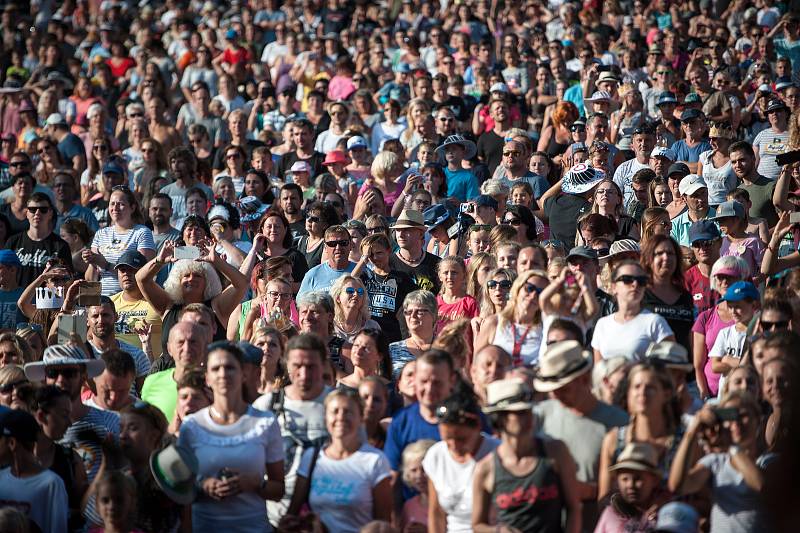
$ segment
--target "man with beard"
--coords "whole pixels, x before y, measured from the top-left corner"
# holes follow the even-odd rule
[[[773,200],[776,182],[758,173],[756,166],[755,154],[752,145],[743,140],[732,144],[729,149],[730,159],[735,175],[740,181],[740,188],[746,190],[750,196],[751,206],[749,212],[750,218],[761,218],[766,219],[769,227],[774,227],[777,223],[778,217]]]
[[[356,265],[348,259],[352,244],[349,232],[344,226],[336,225],[330,227],[325,231],[324,240],[325,251],[328,259],[308,271],[304,277],[297,295],[312,291],[328,291],[335,280],[344,274],[352,272]]]
[[[150,361],[143,351],[137,347],[116,338],[115,327],[118,317],[114,304],[109,297],[102,296],[99,305],[91,306],[87,310],[87,324],[88,328],[86,346],[87,352],[91,354],[95,359],[99,359],[104,352],[111,349],[120,349],[133,357],[136,368],[136,391],[140,391],[146,377],[150,370]]]
[[[122,255],[118,261],[115,268],[122,291],[110,297],[119,316],[115,324],[115,333],[118,339],[137,348],[141,347],[151,360],[157,355],[161,345],[161,331],[162,321],[160,316],[144,298],[135,279],[135,274],[147,261],[143,255],[135,250],[129,250]],[[149,342],[142,344],[138,332],[145,331],[149,334]]]
[[[289,223],[289,228],[294,239],[307,234],[305,227],[305,215],[301,207],[303,199],[302,189],[296,183],[287,183],[281,187],[279,200],[281,209]]]

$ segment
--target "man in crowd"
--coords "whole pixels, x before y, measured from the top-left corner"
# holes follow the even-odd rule
[[[747,191],[749,195],[751,204],[749,214],[750,218],[761,218],[766,220],[769,227],[774,227],[778,219],[776,208],[773,198],[776,182],[762,175],[757,171],[754,151],[752,145],[744,141],[737,141],[730,146],[729,150],[732,167],[736,176],[741,183],[739,187]]]
[[[631,184],[631,180],[634,174],[641,169],[650,168],[650,157],[655,145],[655,131],[650,125],[644,125],[634,129],[631,144],[636,158],[626,161],[617,167],[614,176],[614,181],[620,188],[623,192],[626,202],[633,193]]]
[[[324,233],[324,244],[328,258],[320,264],[310,269],[303,278],[298,294],[311,291],[326,291],[332,286],[333,282],[342,275],[353,271],[356,264],[349,260],[349,254],[352,245],[349,232],[344,226],[330,226]]]
[[[186,205],[186,194],[189,189],[196,187],[200,188],[205,194],[207,198],[213,198],[214,194],[210,187],[197,181],[197,159],[192,151],[184,147],[179,147],[174,149],[169,153],[168,160],[170,171],[174,177],[174,182],[162,188],[160,192],[169,196],[172,201],[172,211],[171,223],[176,224],[181,221],[189,214]]]
[[[68,219],[76,218],[85,222],[90,231],[95,232],[99,229],[98,221],[90,209],[78,203],[79,197],[78,191],[76,187],[76,182],[71,173],[67,172],[60,172],[56,174],[53,183],[53,190],[55,194],[55,203],[57,215],[54,232],[58,233],[64,221]]]
[[[680,181],[679,191],[688,209],[672,220],[671,237],[682,246],[690,247],[689,232],[691,225],[698,221],[713,218],[716,212],[715,208],[708,205],[708,189],[704,179],[696,174],[689,174]]]
[[[425,250],[425,233],[427,229],[424,223],[424,217],[422,213],[412,210],[404,210],[391,229],[395,231],[395,237],[399,248],[392,256],[390,264],[392,270],[404,272],[412,277],[418,289],[424,289],[437,293],[440,284],[437,271],[439,258]]]
[[[151,361],[157,356],[161,345],[161,318],[153,308],[144,298],[136,282],[135,273],[146,264],[147,260],[140,252],[130,250],[121,256],[114,267],[122,291],[110,297],[117,314],[117,320],[115,324],[115,335],[121,341],[127,344],[142,349]],[[140,333],[150,340],[142,342]]]
[[[106,366],[101,374],[94,378],[95,389],[90,398],[85,400],[85,404],[102,410],[111,411],[119,413],[123,408],[134,403],[135,399],[131,392],[136,375],[136,369],[133,357],[121,349],[111,349],[104,352],[101,357]]]
[[[323,161],[326,155],[314,149],[314,126],[307,118],[302,118],[292,122],[292,133],[291,138],[295,148],[281,157],[277,170],[278,177],[284,179],[288,172],[296,162],[301,161],[308,163],[312,170],[312,178],[324,171]]]
[[[497,167],[501,163],[503,147],[505,142],[505,133],[511,126],[511,118],[508,105],[504,98],[493,98],[489,104],[489,113],[494,122],[493,128],[480,134],[477,145],[477,154],[479,159],[487,165],[491,176]],[[475,108],[475,114],[480,113],[481,105]]]

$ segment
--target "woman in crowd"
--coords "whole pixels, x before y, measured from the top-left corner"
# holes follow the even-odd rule
[[[220,529],[237,532],[269,531],[264,500],[280,500],[284,493],[284,452],[279,426],[273,414],[257,410],[244,402],[242,395],[242,375],[243,355],[239,348],[227,341],[210,345],[205,365],[207,382],[213,393],[213,404],[189,416],[182,425],[178,443],[193,451],[198,460],[200,493],[191,507],[193,531]]]
[[[485,319],[475,343],[475,353],[488,344],[499,346],[511,354],[513,366],[534,365],[537,361],[542,340],[542,328],[541,311],[538,298],[540,294],[549,283],[545,271],[529,270],[519,274],[511,287],[509,299],[502,311]]]
[[[21,367],[12,364],[6,366],[0,367],[0,405],[10,409],[18,409],[31,412],[34,404],[34,391],[32,385],[25,375]]]
[[[325,422],[331,439],[325,447],[310,447],[304,452],[298,472],[297,480],[288,515],[296,515],[303,504],[307,503],[328,530],[346,533],[356,533],[365,525],[374,519],[389,521],[392,511],[391,469],[383,452],[364,442],[361,434],[363,407],[360,397],[353,393],[343,390],[335,390],[325,397]]]
[[[277,391],[287,385],[284,366],[282,361],[285,348],[286,339],[282,333],[276,328],[271,326],[255,328],[249,342],[262,350],[264,354],[261,365],[259,394],[265,394]]]
[[[667,181],[660,178],[655,178],[650,184],[648,191],[648,201],[647,208],[658,207],[666,209],[672,200],[672,194],[669,188]]]
[[[296,323],[297,315],[292,296],[292,283],[288,278],[280,276],[269,279],[268,270],[263,266],[254,271],[253,280],[255,279],[256,295],[253,299],[242,303],[238,315],[235,309],[231,317],[238,317],[239,321],[236,325],[229,321],[228,327],[230,333],[233,328],[238,328],[238,336],[241,340],[250,338],[255,329],[270,325],[290,336],[296,333]],[[254,275],[260,273],[260,278]]]
[[[181,237],[177,243],[182,246],[194,246],[199,248],[205,244],[211,237],[211,231],[204,217],[197,215],[189,215],[183,221],[181,225]]]
[[[671,172],[667,178],[667,184],[670,190],[672,196],[672,200],[665,208],[668,213],[669,219],[675,218],[687,209],[686,203],[679,190],[679,186],[681,179],[686,175],[682,172]]]
[[[338,382],[339,388],[347,388],[357,392],[362,381],[369,376],[375,376],[382,377],[388,375],[389,364],[388,351],[388,346],[379,330],[366,327],[353,336],[352,346],[350,350],[350,359],[353,369],[352,373],[342,378]]]
[[[133,173],[133,185],[134,191],[141,196],[147,188],[147,186],[152,179],[157,176],[166,178],[168,169],[164,152],[160,143],[156,140],[152,138],[146,138],[141,143],[141,150],[143,158],[143,165],[137,171]]]
[[[31,361],[41,361],[43,356],[44,350],[47,345],[43,330],[40,326],[27,323],[17,324],[16,335],[27,344],[29,351],[27,358]]]
[[[762,412],[756,400],[746,392],[736,391],[730,393],[722,402],[720,407],[732,410],[734,414],[731,420],[723,420],[713,408],[705,407],[697,414],[684,434],[671,468],[669,478],[669,489],[678,495],[691,495],[708,488],[711,492],[712,506],[710,518],[710,533],[732,532],[754,532],[762,529],[767,518],[760,496],[765,484],[765,469],[770,459],[769,454],[765,454],[759,441],[759,429],[762,422]],[[699,452],[701,436],[714,441],[717,445],[716,450],[701,457]],[[723,431],[725,438],[716,438]]]
[[[82,174],[80,180],[81,195],[80,200],[82,205],[87,205],[102,188],[102,170],[113,154],[110,139],[103,137],[94,139],[91,146],[91,150],[87,158],[87,168]]]
[[[21,366],[26,362],[31,361],[31,351],[26,342],[12,332],[0,333],[0,368],[8,366]]]
[[[27,215],[27,205],[36,184],[33,177],[28,173],[22,173],[13,178],[12,187],[14,193],[13,199],[6,204],[0,207],[0,213],[5,214],[9,223],[9,232],[8,236],[27,230],[29,226]]]
[[[215,199],[218,198],[228,203],[235,204],[237,200],[236,192],[232,177],[225,175],[220,175],[214,179],[212,186],[212,190]]]
[[[247,153],[243,147],[235,145],[228,145],[223,149],[222,153],[224,161],[224,166],[221,172],[213,177],[216,179],[223,176],[228,176],[232,178],[236,190],[240,191],[244,189],[247,160]]]
[[[474,318],[478,313],[478,307],[476,299],[466,293],[466,270],[463,260],[456,256],[450,256],[442,259],[438,265],[438,275],[441,285],[441,290],[437,298],[438,307],[436,332],[440,332],[449,323],[459,318]]]
[[[93,234],[88,226],[82,219],[76,218],[69,218],[63,222],[59,231],[60,236],[69,246],[72,257],[72,262],[76,272],[81,275],[85,274],[88,266],[83,260],[82,255],[83,251],[86,250],[93,240]]]
[[[562,101],[557,103],[551,117],[552,124],[544,127],[538,142],[537,151],[545,152],[556,163],[560,163],[562,156],[571,143],[572,137],[569,127],[579,118],[578,108],[572,102]]]
[[[642,304],[646,308],[664,317],[672,330],[677,341],[684,346],[690,346],[691,340],[691,329],[694,322],[694,303],[691,296],[684,287],[684,281],[680,246],[668,236],[658,235],[647,241],[642,248],[642,263],[649,278],[649,282]]]
[[[668,371],[663,366],[644,363],[633,366],[627,373],[627,410],[631,418],[630,425],[612,429],[605,436],[600,454],[597,500],[602,500],[613,490],[612,477],[609,470],[627,444],[634,442],[642,442],[652,445],[658,453],[658,467],[665,483],[672,463],[684,432],[676,400],[676,390]]]
[[[240,190],[237,186],[236,180],[233,180],[236,192],[241,194],[242,197],[251,196],[258,198],[263,204],[272,204],[275,199],[273,194],[269,177],[266,173],[255,169],[249,168],[244,177],[244,188]]]
[[[727,302],[721,301],[712,308],[702,312],[698,315],[692,327],[692,345],[693,362],[696,381],[701,399],[717,396],[719,386],[720,376],[712,370],[708,354],[713,346],[719,332],[723,329],[734,324],[735,320]],[[717,295],[724,295],[728,287],[734,283],[746,279],[749,275],[749,269],[742,259],[734,256],[728,256],[717,260],[712,267],[709,279],[711,291]]]
[[[538,228],[536,219],[530,209],[523,205],[511,205],[506,207],[506,210],[502,218],[502,224],[512,226],[516,231],[516,235],[514,240],[522,246],[537,240]]]
[[[386,436],[386,428],[389,421],[385,417],[390,414],[391,402],[388,381],[384,378],[377,375],[363,377],[358,386],[358,393],[364,405],[364,426],[369,444],[379,449],[384,447]]]
[[[351,344],[355,341],[355,337],[362,329],[371,329],[380,331],[380,326],[370,316],[367,292],[362,281],[358,278],[351,275],[343,275],[334,282],[330,290],[330,294],[334,304],[334,334]]]
[[[37,309],[35,302],[35,292],[38,287],[45,287],[52,289],[62,288],[66,297],[69,288],[76,284],[75,275],[71,268],[58,258],[52,258],[47,263],[43,272],[24,288],[17,302],[19,310],[29,323],[41,327],[43,332],[49,333],[53,324],[56,320],[59,309]]]
[[[423,177],[422,182],[423,188],[430,193],[432,205],[442,203],[447,199],[447,187],[446,178],[442,166],[438,163],[427,163],[423,166],[419,170]]]
[[[313,202],[306,210],[305,228],[308,234],[301,237],[297,243],[297,247],[300,253],[304,255],[309,268],[320,265],[324,249],[324,235],[327,228],[340,223],[340,219],[333,206],[324,202]]]
[[[111,223],[97,232],[92,241],[91,249],[82,251],[82,259],[88,264],[86,278],[90,280],[100,280],[102,284],[102,295],[110,296],[121,291],[114,265],[125,252],[132,250],[138,251],[148,260],[155,257],[156,248],[151,230],[142,224],[144,219],[135,195],[126,186],[113,189],[110,197],[108,210]]]
[[[482,296],[482,288],[488,278],[489,273],[497,267],[497,261],[494,255],[488,252],[478,252],[470,257],[467,268],[467,293],[480,302]]]
[[[701,153],[699,157],[698,168],[696,173],[703,178],[708,187],[708,203],[713,206],[718,205],[726,201],[726,195],[737,186],[737,178],[734,172],[730,158],[729,149],[736,136],[729,123],[711,124],[709,132],[709,141],[712,149]]]
[[[660,342],[664,340],[674,340],[674,334],[667,322],[663,317],[643,307],[643,301],[647,284],[649,279],[645,270],[638,262],[627,260],[620,263],[612,273],[612,295],[616,300],[619,309],[611,314],[600,318],[596,323],[592,340],[595,361],[611,358],[615,356],[623,356],[632,361],[642,360],[645,352],[651,342]]]
[[[477,463],[496,448],[500,441],[481,432],[481,409],[473,392],[465,386],[450,396],[437,408],[436,413],[441,440],[435,444],[428,450],[422,463],[428,482],[428,531],[432,533],[440,533],[469,530],[472,523],[472,477]]]
[[[293,282],[292,292],[296,292],[303,277],[310,267],[303,253],[292,246],[292,237],[288,221],[280,210],[273,208],[266,212],[259,225],[259,233],[265,236],[263,253],[266,258],[286,257],[290,260],[292,267],[291,274]],[[322,224],[315,224],[316,228]],[[324,237],[324,228],[321,233]],[[307,227],[311,226],[307,223]]]
[[[620,239],[624,239],[628,238],[638,240],[639,236],[639,229],[635,219],[624,213],[623,198],[622,192],[617,184],[612,180],[608,179],[601,182],[594,190],[594,196],[592,212],[600,214],[609,218],[615,222],[617,226],[617,233],[616,238]]]
[[[174,254],[175,243],[166,241],[155,259],[150,261],[136,273],[137,282],[145,299],[162,317],[162,350],[166,353],[166,342],[171,328],[177,321],[180,309],[190,303],[202,303],[213,310],[217,323],[217,333],[213,340],[224,340],[226,331],[225,325],[236,306],[243,298],[247,289],[247,280],[241,273],[218,255],[212,246],[203,249],[199,260],[175,259]],[[163,288],[156,283],[155,277],[159,270],[167,263],[173,264]],[[218,273],[227,278],[230,283],[223,291]]]
[[[661,235],[669,236],[672,228],[672,224],[669,213],[666,209],[659,207],[649,207],[643,213],[641,223],[642,228],[641,235],[641,246],[656,234]]]
[[[377,123],[373,128],[371,134],[371,141],[370,150],[375,154],[382,150],[383,142],[388,139],[399,139],[406,130],[408,126],[404,121],[400,122],[401,104],[396,100],[390,98],[383,106],[383,121]]]
[[[46,137],[40,139],[37,143],[37,152],[39,155],[39,163],[36,167],[34,174],[37,183],[45,186],[52,187],[55,177],[58,172],[66,169],[67,172],[73,172],[65,162],[54,141]]]
[[[764,432],[764,441],[770,451],[792,453],[786,446],[789,436],[791,418],[796,407],[792,405],[793,393],[798,384],[792,381],[792,376],[797,376],[796,363],[792,360],[782,357],[778,357],[769,360],[764,363],[761,370],[761,380],[764,399],[769,405],[771,411],[766,421]]]
[[[434,339],[435,325],[438,318],[438,303],[434,294],[424,290],[417,290],[409,294],[403,302],[402,309],[408,329],[408,337],[403,340],[389,344],[389,351],[392,367],[392,379],[395,383],[399,380],[401,371],[407,362],[414,360],[429,350]]]
[[[480,293],[479,315],[475,317],[471,320],[473,336],[477,337],[481,330],[481,326],[486,318],[502,311],[508,301],[510,292],[513,282],[516,278],[516,271],[508,269],[492,269],[488,274]]]

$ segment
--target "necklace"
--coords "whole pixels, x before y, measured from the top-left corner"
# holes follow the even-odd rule
[[[414,344],[414,348],[420,351],[420,352],[424,352],[426,350],[422,348],[422,346],[416,340],[411,337],[407,340],[407,346],[412,340]],[[427,343],[428,348],[429,350],[432,343],[432,341]]]
[[[410,258],[406,260],[403,256],[403,252],[407,251],[405,249],[400,249],[398,253],[398,257],[399,257],[405,262],[411,266],[415,266],[419,264],[423,259],[425,255],[425,251],[423,250],[418,258],[414,259]],[[407,256],[409,253],[407,252]]]

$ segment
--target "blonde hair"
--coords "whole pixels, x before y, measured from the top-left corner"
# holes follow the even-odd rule
[[[167,279],[164,284],[164,289],[169,295],[175,304],[183,304],[184,300],[181,279],[186,273],[193,273],[204,276],[206,285],[204,290],[203,299],[205,301],[211,300],[222,292],[221,282],[219,276],[213,267],[209,264],[205,262],[200,262],[188,259],[181,259],[175,263]]]
[[[362,305],[359,311],[358,319],[362,325],[370,318],[369,301],[368,295],[363,283],[359,278],[347,274],[336,279],[330,289],[330,295],[333,300],[334,312],[334,321],[343,319],[344,315],[344,311],[339,302],[339,298],[345,289],[344,285],[351,281],[358,288],[364,289],[364,293],[362,297]]]
[[[546,272],[539,270],[528,270],[521,273],[514,282],[510,290],[508,301],[502,311],[498,313],[500,321],[505,321],[511,323],[515,322],[516,303],[523,285],[527,284],[528,280],[534,277],[539,277],[549,282]],[[534,324],[541,324],[541,309],[538,309],[534,316]]]
[[[504,184],[501,179],[489,179],[482,184],[480,188],[480,192],[485,195],[494,196],[508,195],[510,191],[509,187]]]
[[[21,367],[14,365],[8,365],[0,368],[0,386],[6,385],[12,383],[23,380],[28,381]]]
[[[495,305],[491,301],[484,289],[484,287],[481,287],[479,304],[480,310],[480,316],[485,317],[496,313]],[[495,268],[488,273],[485,283],[498,276],[502,276],[506,277],[508,281],[514,282],[517,276],[514,270],[506,268]]]
[[[460,318],[451,322],[444,326],[432,342],[431,347],[440,349],[449,353],[455,362],[455,367],[468,369],[471,364],[472,343],[471,334],[471,321],[465,318]]]
[[[408,487],[412,483],[407,474],[411,463],[419,461],[421,462],[428,450],[434,445],[436,441],[429,439],[423,439],[412,442],[404,448],[402,454],[402,480]]]
[[[377,179],[384,180],[389,172],[394,168],[401,163],[400,157],[394,152],[383,150],[376,155],[370,167],[371,174]]]
[[[466,267],[462,258],[458,256],[447,256],[440,260],[437,266],[437,276],[441,277],[442,269],[449,265],[455,265],[463,273],[466,279]],[[439,292],[439,294],[444,294],[444,285],[442,282]],[[465,286],[461,288],[465,288]]]
[[[406,113],[407,127],[401,134],[401,141],[410,141],[416,130],[416,124],[413,117],[415,108],[420,107],[429,114],[431,113],[431,107],[423,98],[413,98],[408,104]]]
[[[479,252],[471,257],[470,263],[467,267],[467,273],[466,277],[467,287],[467,294],[473,296],[476,300],[480,300],[482,292],[482,288],[477,282],[477,275],[479,270],[486,263],[490,263],[492,268],[497,268],[497,264],[495,256],[487,252]]]

